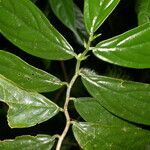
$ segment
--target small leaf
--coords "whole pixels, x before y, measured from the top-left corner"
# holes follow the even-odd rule
[[[150,115],[150,104],[149,106],[150,100],[150,85],[141,83],[126,81],[103,76],[100,76],[95,74],[90,71],[84,70],[82,70],[81,77],[82,75],[82,80],[89,93],[95,98],[96,98],[99,103],[108,110],[118,116],[128,120],[131,121],[138,123],[150,125]]]
[[[72,58],[75,54],[72,48],[69,44],[59,33],[49,22],[40,10],[29,0],[1,0],[0,3],[0,31],[4,36],[21,49],[30,54],[46,59],[59,60],[63,60]]]
[[[13,81],[22,87],[26,89],[34,90],[38,92],[46,92],[55,90],[61,87],[61,86],[65,84],[52,75],[45,72],[30,65],[25,62],[18,57],[13,54],[0,50],[0,74]]]
[[[73,127],[74,136],[83,150],[101,150],[99,149],[106,150],[134,150],[136,149],[141,150],[148,149],[150,145],[150,132],[141,129],[136,127],[131,127],[125,126],[123,127],[116,124],[112,125],[113,126],[108,125],[104,125],[100,123],[88,123],[82,122],[78,123],[74,122]]]
[[[42,135],[32,136],[26,135],[24,136],[19,136],[14,139],[7,140],[1,141],[0,142],[0,149],[3,150],[43,150],[41,149],[46,150],[50,150],[53,146],[55,141],[55,137],[52,137],[48,135]]]
[[[13,128],[19,128],[30,127],[43,122],[46,121],[52,117],[57,114],[60,108],[55,104],[49,100],[45,97],[35,92],[31,92],[20,89],[22,88],[17,87],[17,85],[4,77],[5,76],[0,75],[0,101],[7,103],[9,107],[8,114],[8,122],[10,127]]]
[[[150,0],[137,0],[136,9],[138,17],[138,23],[139,25],[150,22]]]
[[[102,24],[107,18],[115,8],[118,4],[120,0],[85,0],[84,5],[84,20],[88,33],[92,33],[96,31]]]
[[[101,42],[93,49],[93,51],[96,57],[105,61],[122,66],[134,68],[150,68],[150,23],[148,23],[133,29],[123,34]]]

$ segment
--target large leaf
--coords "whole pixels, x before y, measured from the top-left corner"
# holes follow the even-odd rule
[[[90,32],[95,32],[101,25],[111,13],[118,4],[120,0],[85,0],[84,5],[84,19],[87,30],[90,34]]]
[[[47,59],[57,60],[68,59],[72,58],[75,55],[72,48],[69,44],[58,32],[49,22],[40,10],[29,0],[1,0],[0,3],[0,32],[8,39],[17,46],[28,53],[32,54],[32,55]]]
[[[55,137],[52,137],[48,135],[42,135],[32,136],[26,135],[24,136],[19,136],[14,139],[8,140],[0,141],[0,149],[3,150],[50,150],[54,144],[55,140]]]
[[[74,100],[75,107],[77,111],[85,121],[90,122],[95,122],[93,123],[100,122],[98,123],[105,125],[103,124],[110,125],[119,125],[123,127],[124,126],[133,126],[127,122],[122,120],[123,119],[120,119],[106,110],[95,98],[85,97],[83,98],[79,98]]]
[[[0,74],[13,81],[24,88],[34,90],[38,92],[46,92],[55,90],[61,87],[64,83],[52,75],[45,72],[30,65],[25,62],[18,57],[13,54],[0,50]]]
[[[101,150],[99,149],[106,150],[136,150],[134,149],[140,150],[149,149],[150,139],[150,134],[148,131],[140,129],[140,128],[124,126],[124,127],[116,125],[118,124],[110,125],[112,126],[106,124],[104,125],[100,123],[91,123],[79,122],[81,123],[74,122],[73,129],[74,134],[76,139],[83,150]]]
[[[147,147],[150,142],[150,132],[140,129],[129,123],[120,119],[117,117],[113,115],[104,108],[93,98],[80,98],[74,100],[75,106],[80,115],[87,121],[89,122],[85,123],[77,123],[75,122],[73,126],[74,136],[75,134],[76,139],[82,148],[86,150],[103,149],[122,149],[123,146],[125,150],[126,149],[143,149]]]
[[[122,66],[124,66],[134,68],[150,68],[150,23],[148,23],[141,26],[140,26],[129,31],[123,34],[101,42],[93,49],[94,54],[99,58],[105,61]]]
[[[145,23],[150,22],[150,0],[137,0],[136,8],[138,17],[138,24],[140,25]]]
[[[8,117],[8,123],[10,127],[15,128],[20,128],[33,126],[37,124],[41,123],[49,119],[58,113],[58,112],[60,108],[52,102],[45,97],[35,92],[31,92],[20,89],[22,88],[17,87],[17,85],[4,77],[5,76],[0,75],[0,101],[7,103],[9,107],[8,114],[7,119]]]
[[[92,96],[96,98],[98,102],[108,110],[118,116],[128,120],[131,121],[138,123],[150,125],[150,115],[150,85],[141,83],[126,81],[118,79],[111,78],[109,77],[100,76],[93,73],[91,71],[83,70],[81,74],[83,82],[88,91]]]
[[[81,11],[76,4],[73,3],[73,0],[60,0],[62,1],[56,0],[49,0],[49,2],[54,13],[64,25],[68,27],[75,35],[77,39],[80,44],[83,44],[82,36],[85,36],[86,35],[86,31],[83,21],[83,15]]]

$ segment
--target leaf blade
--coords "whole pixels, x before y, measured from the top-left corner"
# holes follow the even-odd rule
[[[49,0],[49,2],[53,11],[57,17],[61,20],[62,23],[72,30],[74,30],[75,24],[75,20],[74,5],[72,0],[67,1],[69,0],[58,1],[56,0]]]
[[[43,149],[46,150],[50,150],[54,144],[55,138],[48,135],[43,135],[31,136],[28,135],[24,136],[19,136],[14,139],[8,140],[0,141],[0,149],[11,150],[9,149],[13,150],[17,149],[24,150],[39,150]]]
[[[72,0],[56,1],[58,0],[49,0],[49,2],[54,13],[61,22],[73,32],[76,38],[78,43],[82,45],[83,45],[83,37],[86,37],[87,35],[85,27],[83,20],[83,15],[81,11],[76,4],[74,4]]]
[[[93,50],[94,55],[100,59],[104,60],[104,61],[112,63],[117,65],[134,68],[150,68],[150,50],[149,52],[150,46],[150,35],[149,37],[150,31],[150,23],[138,27],[126,32],[125,33],[107,40],[100,42]]]
[[[85,98],[78,98],[74,100],[75,107],[77,111],[85,121],[90,122],[99,123],[105,125],[111,125],[109,126],[116,124],[116,125],[125,126],[132,126],[132,125],[125,121],[124,121],[121,119],[117,117],[112,114],[107,110],[99,103],[97,101],[95,98],[87,97],[83,97]]]
[[[148,84],[134,82],[128,81],[124,81],[119,79],[109,78],[111,77],[100,76],[92,73],[91,71],[83,70],[81,74],[83,83],[90,94],[95,98],[96,98],[99,103],[108,110],[118,116],[127,120],[138,123],[150,125],[150,117],[146,114],[150,114],[149,97],[150,99],[150,85]]]
[[[1,11],[0,16],[0,32],[9,40],[18,47],[26,52],[35,56],[40,57],[45,59],[60,60],[64,60],[73,58],[75,55],[72,48],[68,42],[65,39],[49,22],[40,10],[29,0],[15,1],[16,0],[9,1],[11,0],[4,0],[0,1],[0,7]]]
[[[30,65],[15,55],[5,51],[1,50],[0,51],[0,74],[11,80],[19,85],[25,89],[33,90],[39,92],[46,92],[53,91],[59,88],[64,85],[64,83],[54,76],[48,73],[34,67]]]
[[[142,25],[142,24],[150,22],[150,0],[137,0],[136,4],[136,8],[138,19],[138,25]]]
[[[118,4],[120,0],[110,0],[112,1],[106,0],[96,0],[98,1],[90,0],[85,0],[84,5],[84,20],[88,33],[95,32],[102,24],[115,8]]]
[[[73,127],[73,132],[75,137],[82,149],[87,150],[101,149],[105,150],[112,149],[131,150],[138,149],[145,149],[149,147],[150,137],[150,135],[148,131],[140,129],[141,128],[132,127],[128,127],[114,126],[116,125],[111,126],[103,125],[95,123],[91,123],[79,122],[80,123],[74,122]]]
[[[132,124],[121,119],[117,117],[112,114],[107,110],[99,103],[97,101],[95,98],[83,97],[85,98],[80,98],[74,99],[74,101],[75,107],[78,112],[87,122],[74,122],[73,125],[73,132],[75,136],[76,139],[81,147],[85,150],[102,149],[106,150],[111,149],[139,149],[148,148],[149,146],[150,141],[149,136],[150,138],[150,132],[139,128]]]
[[[8,104],[9,108],[7,117],[9,126],[12,128],[19,128],[30,127],[43,122],[51,118],[59,112],[60,108],[55,104],[51,101],[49,100],[45,97],[40,94],[33,92],[26,91],[18,87],[17,86],[17,85],[4,77],[5,76],[0,75],[0,101],[4,102],[4,103]]]

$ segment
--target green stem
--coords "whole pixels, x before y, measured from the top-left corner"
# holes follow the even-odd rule
[[[61,148],[62,143],[67,134],[71,124],[71,119],[68,111],[68,107],[70,99],[71,90],[75,82],[79,75],[80,71],[80,67],[81,63],[83,60],[82,58],[84,58],[88,52],[90,48],[91,43],[93,38],[93,34],[90,34],[89,40],[86,46],[86,48],[84,52],[82,54],[78,55],[80,57],[77,57],[77,61],[75,71],[75,73],[70,82],[68,85],[66,93],[66,98],[64,106],[64,112],[66,120],[66,125],[62,133],[59,138],[56,148],[56,150],[60,150]]]

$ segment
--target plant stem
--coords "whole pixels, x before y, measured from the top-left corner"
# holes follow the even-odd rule
[[[75,69],[75,73],[70,82],[68,85],[66,93],[66,98],[64,106],[64,112],[66,119],[66,125],[62,133],[59,138],[56,148],[56,150],[60,150],[61,148],[62,143],[70,127],[71,123],[71,119],[68,111],[68,107],[70,99],[71,90],[75,82],[79,75],[81,62],[82,62],[82,58],[84,58],[89,50],[90,49],[91,41],[92,43],[93,34],[90,34],[89,40],[86,46],[86,48],[84,52],[80,55],[81,56],[77,58],[76,68]]]
[[[69,84],[67,90],[66,94],[66,98],[64,106],[64,112],[66,119],[66,125],[64,130],[58,141],[56,148],[56,150],[60,150],[62,143],[68,131],[71,124],[71,121],[70,116],[68,110],[68,106],[70,98],[71,89],[78,76],[78,72],[75,72],[75,74]],[[79,66],[81,65],[77,63]]]

